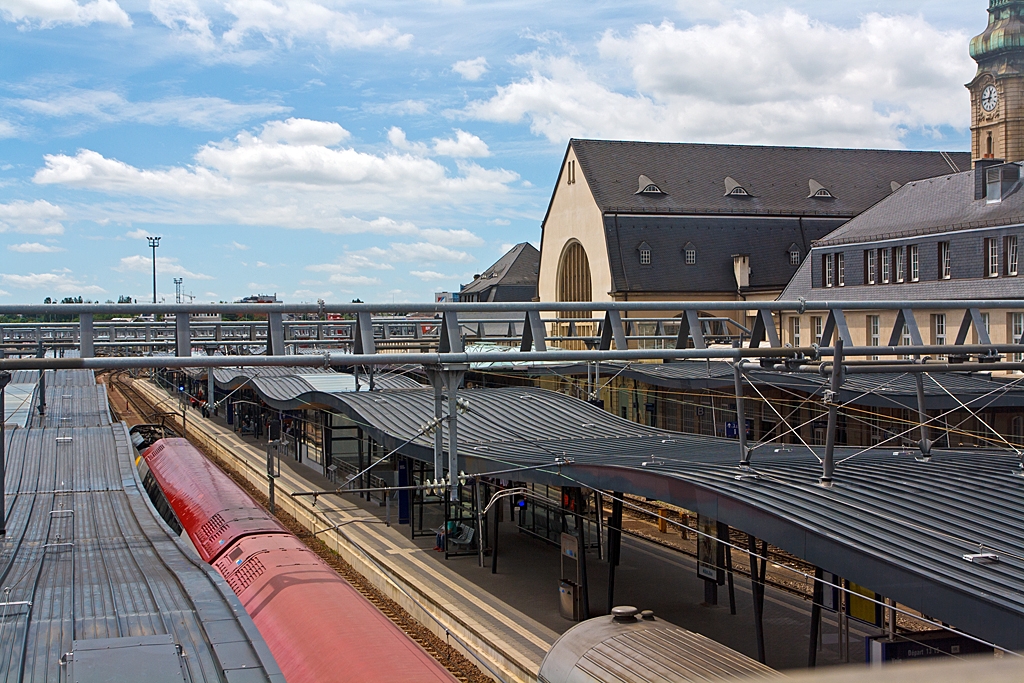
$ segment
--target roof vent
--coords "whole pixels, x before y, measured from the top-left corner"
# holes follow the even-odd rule
[[[830,191],[817,181],[813,179],[809,179],[809,185],[810,193],[807,198],[826,199],[835,198]]]
[[[631,606],[617,606],[612,608],[611,613],[615,622],[634,623],[636,622],[636,616],[639,612],[638,608]]]
[[[747,190],[734,179],[731,177],[726,177],[724,182],[725,182],[726,191],[725,196],[740,197],[746,197],[753,196]]]
[[[639,194],[658,195],[665,194],[658,185],[653,182],[650,178],[645,175],[641,174],[638,179],[638,191],[634,194]]]
[[[892,181],[890,185],[891,190],[892,194],[899,190],[902,186],[900,183],[896,181]]]

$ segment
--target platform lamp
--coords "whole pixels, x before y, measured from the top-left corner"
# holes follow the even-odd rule
[[[0,536],[6,536],[6,511],[4,501],[6,496],[5,477],[5,427],[6,411],[4,407],[5,401],[5,388],[12,378],[10,372],[0,372]]]
[[[154,237],[147,237],[148,246],[152,249],[153,288],[153,303],[157,304],[157,281],[156,258],[155,253],[156,249],[159,245],[161,238],[160,236]]]

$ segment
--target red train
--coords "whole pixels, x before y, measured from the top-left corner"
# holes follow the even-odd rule
[[[159,440],[142,453],[149,472],[201,556],[223,576],[255,622],[289,683],[348,681],[363,683],[426,682],[453,683],[456,679],[301,542],[289,532],[185,439],[172,438]]]

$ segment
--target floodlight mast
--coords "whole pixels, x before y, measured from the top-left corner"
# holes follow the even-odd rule
[[[157,236],[156,237],[150,236],[147,239],[148,245],[152,250],[152,261],[153,283],[153,303],[157,304],[157,280],[156,259],[155,252],[159,245],[161,237]]]

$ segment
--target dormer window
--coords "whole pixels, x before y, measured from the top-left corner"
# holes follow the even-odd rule
[[[725,196],[730,197],[749,197],[753,196],[749,191],[734,179],[732,177],[728,177],[724,180],[726,191]]]
[[[695,265],[697,252],[695,247],[696,246],[689,242],[684,246],[684,263],[687,265]]]
[[[790,265],[799,266],[802,259],[802,255],[799,246],[794,243],[788,248],[788,253]]]
[[[634,194],[655,195],[660,195],[665,194],[661,188],[648,177],[645,175],[640,175],[638,179],[638,191]]]
[[[809,182],[809,188],[810,192],[807,198],[824,199],[830,199],[834,198],[834,195],[818,181],[811,179]]]
[[[652,254],[650,245],[643,241],[637,248],[639,255],[639,261],[641,266],[649,266],[652,262]]]

